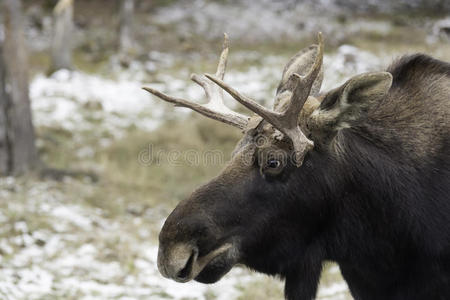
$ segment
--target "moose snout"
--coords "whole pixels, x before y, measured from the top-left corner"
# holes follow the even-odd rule
[[[169,216],[166,220],[159,235],[158,268],[160,272],[164,277],[180,282],[187,282],[191,280],[197,279],[210,273],[212,269],[217,270],[219,263],[223,265],[223,261],[228,261],[228,257],[232,255],[233,241],[226,236],[214,222],[214,217],[206,213],[204,209],[200,208],[196,201],[210,195],[205,189],[198,189],[190,198],[180,203]]]
[[[190,244],[183,243],[179,243],[165,250],[162,246],[159,247],[158,256],[158,268],[160,272],[163,276],[167,278],[172,279],[178,282],[186,282],[192,279],[193,271],[195,265],[197,261],[198,255],[198,248]]]

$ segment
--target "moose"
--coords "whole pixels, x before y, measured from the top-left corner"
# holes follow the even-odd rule
[[[360,74],[351,78],[341,86],[324,93],[319,92],[323,76],[323,40],[319,32],[318,43],[300,51],[290,59],[283,71],[272,109],[267,108],[228,85],[224,80],[228,54],[228,40],[226,36],[216,74],[192,75],[191,79],[204,89],[208,103],[202,104],[170,96],[152,88],[144,89],[167,102],[191,109],[205,116],[233,126],[243,131],[243,136],[221,174],[197,189],[177,206],[165,221],[159,236],[158,269],[163,276],[179,282],[194,280],[203,283],[215,283],[238,263],[256,271],[283,278],[285,282],[285,297],[289,300],[315,299],[324,261],[332,261],[338,264],[354,299],[361,300],[441,300],[450,299],[450,64],[423,54],[406,55],[398,59],[385,71]],[[248,116],[235,112],[223,104],[223,89],[254,114]]]

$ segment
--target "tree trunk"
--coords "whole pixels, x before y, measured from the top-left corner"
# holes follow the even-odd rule
[[[30,105],[28,85],[28,69],[27,54],[24,34],[23,29],[23,21],[21,13],[21,4],[20,0],[2,0],[2,6],[4,25],[5,38],[3,42],[2,57],[0,60],[0,128],[0,175],[14,175],[26,172],[37,165],[38,159],[35,143],[35,138],[32,120]]]
[[[54,24],[52,41],[51,56],[51,72],[61,69],[72,69],[72,51],[73,29],[73,0],[59,0],[53,11],[53,20]]]
[[[5,65],[3,59],[3,44],[0,40],[0,176],[9,173],[10,167],[9,161],[10,153],[9,143],[7,137],[7,119],[6,112],[9,105],[9,101],[8,96],[6,92],[6,74]]]
[[[134,54],[135,49],[134,48],[135,46],[133,34],[133,19],[135,4],[135,0],[120,0],[120,8],[119,41],[119,54],[121,62],[126,65],[129,61],[129,57]]]

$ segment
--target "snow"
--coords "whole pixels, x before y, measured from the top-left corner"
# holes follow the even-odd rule
[[[92,129],[83,120],[79,110],[90,104],[99,104],[100,109],[98,118],[105,116],[105,127],[114,128],[122,128],[133,125],[150,130],[155,128],[158,123],[151,119],[139,119],[138,115],[144,111],[149,111],[157,118],[162,113],[142,88],[143,84],[139,80],[125,79],[114,80],[77,71],[61,70],[48,77],[42,74],[38,75],[31,81],[30,94],[34,112],[40,112],[34,115],[35,121],[38,125],[53,126],[58,126],[68,130]]]
[[[340,84],[342,84],[352,76],[366,72],[375,71],[381,71],[387,66],[387,62],[381,59],[370,52],[361,50],[354,46],[344,44],[339,47],[336,52],[331,55],[324,55],[324,81],[322,87],[322,91],[326,91],[336,87]]]
[[[327,298],[339,300],[337,299],[345,299],[346,296],[344,293],[348,292],[348,287],[346,283],[344,282],[340,282],[338,283],[334,283],[329,286],[320,288],[318,294],[319,299],[325,299]],[[344,295],[339,296],[339,294],[344,294]]]
[[[30,93],[36,126],[58,127],[73,132],[106,130],[114,136],[120,136],[129,126],[135,126],[144,130],[154,130],[164,118],[167,104],[142,90],[142,86],[149,86],[175,96],[180,96],[195,102],[204,103],[204,93],[201,87],[190,81],[188,69],[180,69],[174,74],[161,72],[154,78],[155,83],[146,82],[145,71],[146,65],[134,63],[131,70],[118,72],[117,78],[108,78],[78,71],[61,70],[48,77],[40,73],[31,80]],[[237,71],[230,68],[225,77],[225,81],[240,91],[260,101],[266,105],[271,106],[274,95],[274,90],[281,76],[282,67],[289,58],[275,55],[263,56],[254,51],[235,52],[232,57],[236,61],[255,60],[264,61],[263,65],[250,67],[245,70]],[[343,45],[333,55],[325,55],[324,60],[325,77],[322,90],[328,90],[353,75],[372,70],[380,70],[382,67],[379,59],[374,55],[350,45]],[[151,52],[150,56],[158,60],[158,67],[174,64],[174,59],[169,58],[167,54]],[[95,154],[93,149],[84,148],[79,150],[78,157],[90,157]],[[225,104],[232,109],[239,105],[225,93]],[[181,116],[190,111],[186,109],[171,110]],[[101,121],[101,127],[95,122],[91,120]],[[105,146],[109,143],[106,139]]]

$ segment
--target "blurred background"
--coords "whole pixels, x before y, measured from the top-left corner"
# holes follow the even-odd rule
[[[141,86],[152,86],[170,94],[202,102],[202,89],[189,81],[190,73],[214,72],[221,47],[223,32],[229,33],[231,46],[226,82],[270,106],[284,65],[298,50],[315,42],[316,32],[322,31],[325,39],[324,78],[323,90],[331,89],[357,73],[384,69],[395,58],[405,53],[422,52],[450,61],[450,0],[304,0],[247,1],[243,0],[2,0],[0,6],[0,299],[283,299],[282,282],[237,267],[220,282],[209,286],[194,283],[178,284],[162,278],[156,269],[157,236],[165,218],[180,200],[196,187],[218,173],[240,137],[239,131],[159,101],[142,90]],[[318,299],[351,299],[335,265],[326,264]],[[205,162],[191,154],[218,149],[222,155],[220,160]]]

